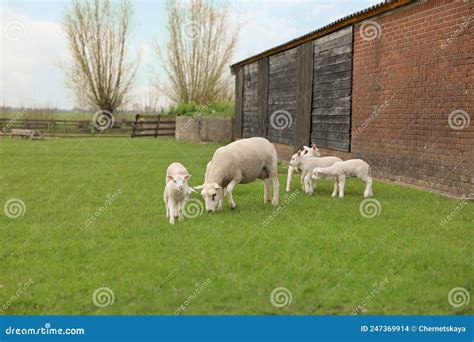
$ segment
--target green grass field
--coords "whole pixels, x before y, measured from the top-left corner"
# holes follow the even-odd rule
[[[344,200],[330,198],[332,184],[326,180],[320,183],[313,198],[297,192],[284,195],[285,169],[281,164],[281,205],[278,211],[263,202],[263,185],[261,181],[236,187],[234,193],[237,207],[233,212],[226,206],[223,211],[211,214],[204,213],[171,226],[165,220],[162,196],[166,166],[173,161],[181,161],[193,176],[189,182],[195,186],[202,182],[206,164],[219,144],[194,145],[167,140],[112,138],[106,139],[89,138],[34,141],[0,139],[0,198],[2,207],[12,198],[21,199],[26,205],[21,217],[9,218],[4,211],[0,216],[1,255],[0,260],[0,309],[3,314],[190,314],[310,314],[349,314],[360,304],[360,314],[474,314],[472,303],[455,308],[448,301],[448,292],[458,286],[470,291],[474,288],[473,251],[474,204],[448,199],[435,194],[378,181],[374,182],[374,193],[381,206],[380,214],[373,218],[364,218],[359,211],[364,185],[356,180],[348,181]],[[285,287],[291,295],[291,303],[281,308],[271,304],[270,295],[276,287]],[[109,306],[101,307],[93,303],[93,292],[102,287],[110,288]],[[292,186],[295,191],[299,186],[299,178],[295,176]],[[454,212],[447,224],[441,225],[442,220]],[[87,221],[98,212],[95,222]]]

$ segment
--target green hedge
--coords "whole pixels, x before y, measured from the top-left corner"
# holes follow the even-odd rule
[[[234,103],[221,101],[206,105],[201,105],[194,102],[185,103],[181,103],[175,106],[170,107],[167,112],[166,110],[163,114],[181,116],[193,116],[200,113],[204,116],[213,116],[232,117],[234,114]]]

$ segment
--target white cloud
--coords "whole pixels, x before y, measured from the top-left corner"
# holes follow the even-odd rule
[[[63,78],[58,66],[59,60],[65,60],[68,56],[66,39],[59,24],[55,22],[35,20],[3,7],[1,10],[2,26],[1,49],[0,53],[1,57],[0,69],[1,75],[0,93],[6,105],[17,106],[25,105],[71,107],[72,103],[68,93],[64,87]]]

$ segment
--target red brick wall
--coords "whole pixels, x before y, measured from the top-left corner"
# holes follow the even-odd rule
[[[403,182],[463,197],[474,191],[474,1],[448,1],[430,0],[394,10],[365,23],[365,29],[374,29],[375,39],[361,31],[362,22],[354,27],[354,42],[351,157],[361,157],[373,165],[373,172],[376,177]],[[470,124],[459,130],[452,129],[448,124],[449,114],[457,110],[465,111],[455,115],[470,120]]]

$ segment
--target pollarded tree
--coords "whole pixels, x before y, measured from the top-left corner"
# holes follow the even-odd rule
[[[167,27],[169,34],[169,40],[164,49],[156,44],[156,50],[166,76],[165,81],[159,80],[157,85],[174,102],[194,102],[202,104],[223,100],[229,100],[233,94],[231,78],[228,68],[237,42],[238,32],[238,27],[233,28],[230,15],[229,7],[227,3],[217,7],[211,2],[202,0],[193,0],[189,2],[169,0],[167,4],[168,14],[168,22]]]
[[[108,0],[75,0],[65,11],[63,25],[68,41],[72,59],[72,63],[64,67],[67,84],[73,91],[79,105],[112,113],[121,105],[124,98],[129,91],[138,66],[138,58],[132,61],[127,57],[133,10],[131,2],[126,0],[113,4]]]

